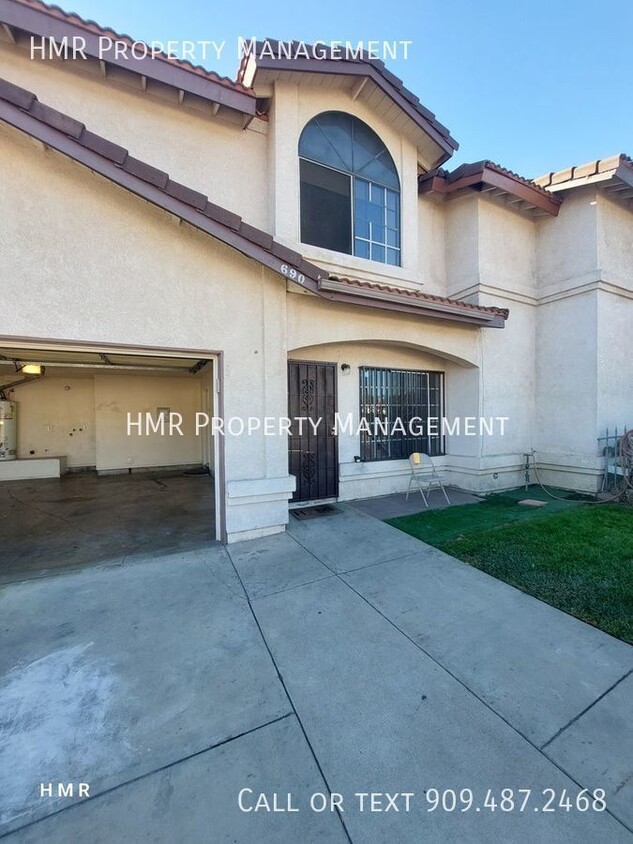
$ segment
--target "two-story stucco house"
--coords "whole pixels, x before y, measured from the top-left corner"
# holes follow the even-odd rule
[[[178,60],[134,56],[124,50],[100,58],[98,38],[106,36],[126,45],[130,40],[35,0],[0,0],[0,351],[5,361],[0,384],[25,360],[45,365],[45,376],[4,392],[20,406],[17,458],[33,459],[62,454],[69,468],[93,467],[99,472],[205,462],[215,473],[217,536],[227,542],[282,530],[293,502],[346,500],[406,490],[411,451],[430,452],[450,484],[483,492],[521,484],[527,452],[534,447],[544,481],[571,488],[596,489],[603,469],[596,440],[605,427],[626,424],[633,398],[633,361],[629,339],[633,316],[633,163],[619,155],[530,181],[487,160],[446,170],[458,144],[436,117],[377,60],[279,56],[257,49],[243,61],[236,82]],[[497,420],[492,428],[405,431],[333,430],[334,416]],[[125,413],[164,408],[187,414],[185,436],[138,438],[125,432]],[[233,420],[271,419],[271,430],[193,432],[187,421],[197,411]],[[83,38],[84,56],[32,55],[33,39]],[[317,415],[326,421],[315,435],[311,428],[273,431],[276,419]],[[46,418],[46,407],[58,407],[57,423]]]

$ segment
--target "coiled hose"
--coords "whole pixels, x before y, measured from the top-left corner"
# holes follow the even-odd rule
[[[618,449],[621,459],[621,464],[624,471],[622,477],[625,485],[613,495],[599,500],[589,500],[584,503],[591,504],[598,504],[609,503],[620,499],[627,490],[633,490],[633,429],[624,433],[618,442]],[[542,482],[539,475],[535,457],[535,449],[531,448],[530,454],[532,458],[532,466],[537,483],[546,495],[556,500],[563,501],[568,501],[569,499],[556,495],[548,490]],[[529,472],[529,456],[525,470]],[[572,490],[572,492],[583,494],[581,491]]]

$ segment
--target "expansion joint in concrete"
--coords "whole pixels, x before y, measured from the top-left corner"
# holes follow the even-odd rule
[[[542,751],[582,717],[621,683],[629,677],[633,672],[633,667],[608,688],[588,705],[571,719],[541,746],[540,749]]]

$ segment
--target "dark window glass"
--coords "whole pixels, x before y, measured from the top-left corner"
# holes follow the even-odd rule
[[[303,242],[393,265],[400,265],[400,203],[398,175],[391,156],[377,134],[358,119],[342,112],[325,112],[309,122],[302,132],[299,144],[301,163],[301,238]]]
[[[301,159],[300,168],[301,237],[302,242],[349,254],[352,250],[351,237],[351,178],[347,175]]]
[[[397,370],[360,367],[360,418],[366,421],[370,430],[361,430],[361,458],[365,461],[407,459],[411,453],[420,452],[435,456],[444,453],[444,439],[441,433],[441,419],[443,415],[444,373],[431,371]],[[428,435],[428,418],[439,420],[433,423],[438,430],[438,434]],[[412,433],[409,429],[410,420],[415,420],[412,426],[422,427],[424,435],[416,436],[416,427]],[[396,420],[401,420],[405,430],[391,432]],[[381,420],[387,432],[375,427],[375,420]]]
[[[301,136],[299,153],[301,157],[330,166],[350,173],[353,169],[351,116],[340,113],[324,113],[309,123],[305,128]]]

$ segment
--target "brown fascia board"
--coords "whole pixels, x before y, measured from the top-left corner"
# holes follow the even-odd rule
[[[449,194],[467,188],[480,189],[485,186],[494,187],[520,199],[532,206],[545,211],[553,216],[557,216],[562,202],[562,198],[505,170],[491,166],[484,161],[475,165],[464,165],[453,174],[437,173],[427,174],[419,179],[419,192]]]
[[[343,290],[324,290],[322,284],[330,275],[326,270],[315,265],[293,250],[275,241],[270,234],[243,222],[239,216],[213,203],[203,194],[171,180],[168,174],[129,155],[126,149],[87,130],[83,124],[39,102],[33,93],[0,79],[0,120],[93,171],[126,190],[222,242],[273,271],[282,277],[325,299],[384,310],[392,310],[477,325],[503,326],[507,312],[500,309],[481,307],[417,294],[415,304],[400,300],[389,290],[382,296],[361,289],[361,293],[348,293]],[[358,282],[359,289],[368,286]]]
[[[406,312],[435,317],[439,311],[444,315],[450,314],[455,321],[471,323],[493,327],[503,327],[509,315],[509,310],[495,307],[486,307],[408,289],[398,288],[387,285],[330,276],[319,281],[319,289],[335,293],[337,301],[358,302],[359,298],[380,301],[382,308],[400,310],[406,308]],[[352,290],[361,292],[349,292]]]
[[[232,82],[232,86],[210,78],[212,74],[204,75],[188,68],[184,62],[176,62],[160,57],[131,58],[127,55],[117,56],[111,51],[103,59],[106,63],[120,68],[220,105],[230,108],[251,117],[256,116],[256,99],[254,94]],[[118,36],[107,28],[96,32],[69,19],[60,11],[60,16],[50,13],[56,11],[56,7],[39,8],[14,0],[0,0],[0,22],[31,35],[59,41],[63,38],[81,37],[85,40],[85,54],[100,61],[99,37],[110,37],[114,41],[120,40],[128,41],[128,37]],[[83,61],[79,57],[74,61]]]
[[[445,152],[438,161],[438,166],[448,160],[459,147],[446,128],[436,120],[433,114],[418,102],[417,106],[413,101],[413,95],[406,96],[402,86],[396,86],[387,77],[387,71],[379,71],[373,63],[366,61],[353,62],[340,59],[313,59],[300,57],[295,59],[262,57],[256,57],[256,69],[272,71],[287,71],[301,73],[318,73],[334,75],[365,77],[369,78],[423,131]]]

